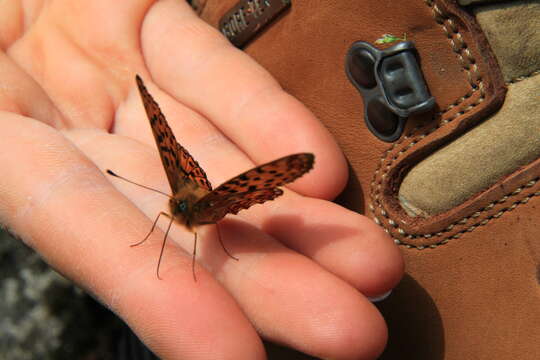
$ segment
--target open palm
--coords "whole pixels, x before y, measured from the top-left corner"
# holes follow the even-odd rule
[[[177,0],[149,1],[9,0],[0,2],[0,94],[0,165],[4,172],[0,180],[0,222],[12,230],[60,272],[77,282],[123,318],[150,348],[163,359],[263,359],[265,355],[259,335],[319,357],[339,359],[373,359],[381,352],[387,337],[383,319],[366,297],[388,292],[401,277],[403,264],[397,249],[383,231],[366,218],[329,202],[343,187],[347,177],[347,164],[330,135],[305,107],[281,89],[273,78],[244,53],[232,47],[218,32],[199,20],[186,3]],[[315,169],[291,185],[282,197],[227,218],[220,223],[221,235],[229,251],[240,260],[235,262],[220,247],[214,225],[199,227],[197,282],[192,279],[190,254],[194,236],[179,225],[172,228],[160,272],[163,280],[156,279],[155,268],[164,232],[156,230],[142,246],[130,248],[147,234],[157,213],[167,210],[167,197],[103,175],[107,168],[140,183],[171,193],[134,80],[136,72],[141,75],[163,111],[178,140],[204,168],[214,187],[251,167],[298,151],[315,153]]]

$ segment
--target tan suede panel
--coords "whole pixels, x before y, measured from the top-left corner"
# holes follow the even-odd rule
[[[506,100],[500,111],[478,126],[414,167],[404,179],[399,192],[399,198],[403,206],[411,216],[427,216],[440,213],[460,204],[473,195],[496,183],[499,179],[540,156],[540,74],[509,86]]]
[[[477,19],[486,35],[501,67],[506,82],[522,76],[528,75],[540,68],[540,0],[529,1],[520,1],[508,2],[486,6],[479,6],[474,9]]]

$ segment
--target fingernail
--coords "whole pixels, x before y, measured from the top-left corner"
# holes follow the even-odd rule
[[[379,302],[386,299],[392,292],[392,290],[389,291],[381,295],[372,297],[368,297],[368,301],[369,300],[374,303]]]

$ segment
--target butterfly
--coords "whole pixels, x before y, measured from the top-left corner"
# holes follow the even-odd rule
[[[139,91],[172,192],[172,196],[162,193],[170,198],[169,205],[170,215],[162,211],[155,220],[149,233],[142,241],[131,246],[136,246],[144,242],[153,231],[160,216],[164,215],[171,218],[163,242],[157,268],[157,277],[160,278],[159,269],[168,233],[174,220],[183,225],[195,235],[192,263],[193,276],[196,281],[194,266],[196,254],[197,240],[197,234],[194,228],[202,225],[216,224],[228,214],[237,214],[240,210],[247,209],[256,204],[261,204],[281,196],[284,192],[279,187],[294,181],[312,169],[314,162],[314,155],[310,153],[300,153],[286,156],[256,167],[231,179],[214,189],[208,179],[205,172],[187,150],[178,143],[159,106],[148,91],[141,78],[137,75],[136,80]],[[239,260],[230,254],[223,243],[217,227],[219,241],[225,252],[233,259]],[[139,185],[120,176],[110,170],[106,170],[109,174]]]

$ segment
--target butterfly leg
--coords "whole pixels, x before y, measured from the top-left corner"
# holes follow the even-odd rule
[[[159,275],[159,271],[160,265],[162,258],[164,250],[167,237],[173,222],[174,218],[172,217],[169,218],[171,219],[170,221],[166,231],[164,237],[160,253],[158,263],[156,272],[158,279],[162,280],[161,279],[161,277]],[[160,215],[162,214],[166,214],[164,213],[160,213]],[[159,214],[158,217],[159,219]]]
[[[228,256],[237,261],[239,260],[239,259],[231,254],[227,249],[224,244],[222,240],[221,235],[218,224],[216,222],[216,228],[218,236],[219,241],[223,249]]]
[[[192,272],[195,283],[197,281],[195,271],[195,261],[196,257],[197,241],[197,232],[194,232],[194,246],[192,256]]]
[[[160,212],[160,213],[156,218],[152,226],[150,231],[145,237],[143,240],[137,243],[131,245],[129,246],[133,247],[137,246],[145,242],[152,233],[154,230],[158,220],[159,219],[161,215],[165,215],[165,216],[170,218],[170,215],[164,212]]]

